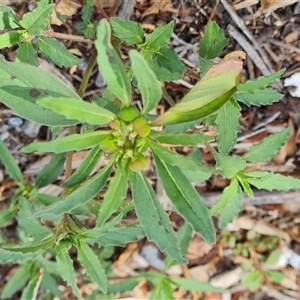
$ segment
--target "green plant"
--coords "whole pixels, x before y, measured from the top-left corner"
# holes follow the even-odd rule
[[[1,56],[0,61],[1,101],[22,117],[51,127],[56,133],[65,126],[71,126],[70,135],[47,142],[27,145],[21,150],[28,153],[35,151],[56,153],[51,162],[37,175],[34,184],[26,183],[19,168],[2,141],[0,145],[1,158],[7,172],[20,185],[9,207],[1,212],[1,226],[16,215],[18,222],[20,244],[14,244],[4,241],[0,253],[0,263],[14,262],[22,265],[14,280],[25,273],[30,280],[23,292],[23,298],[36,298],[40,283],[57,295],[53,277],[59,275],[64,279],[78,298],[83,299],[76,284],[73,263],[69,250],[73,247],[77,248],[78,259],[91,279],[103,293],[113,293],[114,288],[107,284],[106,272],[96,253],[96,247],[123,246],[145,235],[156,244],[161,251],[167,253],[170,264],[188,262],[167,214],[162,208],[143,170],[147,168],[151,156],[154,160],[159,177],[168,196],[172,201],[176,210],[194,230],[209,243],[215,243],[215,231],[211,215],[220,214],[218,225],[222,228],[232,221],[242,208],[242,199],[244,192],[254,198],[251,186],[261,189],[286,191],[299,188],[300,180],[268,172],[247,172],[247,162],[265,161],[275,155],[289,137],[289,129],[267,137],[243,156],[229,155],[239,131],[240,102],[249,105],[266,105],[280,100],[283,96],[269,87],[284,71],[243,83],[239,82],[243,65],[241,52],[232,53],[217,64],[212,64],[211,59],[217,57],[228,41],[215,22],[209,24],[201,41],[199,64],[202,78],[183,99],[161,115],[156,115],[154,111],[162,96],[163,83],[180,78],[185,69],[183,64],[174,51],[167,44],[173,31],[174,22],[158,28],[147,36],[138,23],[112,18],[108,21],[104,19],[97,23],[90,20],[91,0],[84,6],[82,31],[88,37],[93,37],[96,28],[95,50],[91,58],[77,94],[54,76],[37,68],[36,54],[38,49],[50,60],[59,66],[69,66],[80,62],[54,39],[48,40],[43,30],[47,24],[53,5],[41,0],[37,8],[23,16],[21,20],[8,7],[0,6],[0,29],[10,30],[0,35],[0,48],[19,44],[17,62],[8,62]],[[220,201],[209,210],[191,183],[209,179],[214,174],[219,174],[230,180],[230,185],[224,189]],[[155,287],[153,299],[170,294],[171,283],[191,290],[196,287],[193,280],[186,281],[182,278],[169,279],[163,274],[146,273],[119,285],[131,285],[146,277]],[[96,60],[107,85],[107,90],[101,96],[95,96],[92,103],[81,100],[94,64]],[[62,185],[66,191],[60,198],[38,193],[38,189],[56,180],[63,171],[64,161],[66,178]],[[214,155],[216,163],[212,168],[196,160],[197,146],[203,142]],[[213,138],[200,131],[189,131],[202,122],[216,126],[218,152],[208,144]],[[72,152],[91,148],[88,155],[79,168],[71,175]],[[126,227],[118,225],[130,208],[134,208],[140,222]],[[181,145],[192,147],[196,155],[183,156],[167,147]],[[107,163],[96,175],[89,175],[102,155]],[[94,228],[87,228],[84,221],[91,214],[98,217]],[[111,179],[102,201],[94,199],[105,186],[111,174]],[[141,110],[134,106],[133,94],[142,100],[143,105]],[[5,296],[11,294],[21,287],[21,282],[7,290]],[[85,133],[76,134],[77,124],[82,124]],[[48,261],[45,254],[50,254],[57,262]],[[202,289],[216,289],[207,285]],[[132,198],[127,195],[130,186]],[[124,43],[129,51],[123,52]]]
[[[220,242],[223,244],[227,244],[229,248],[233,249],[233,256],[241,256],[246,260],[241,265],[245,272],[241,279],[241,283],[248,287],[250,291],[255,292],[263,285],[265,281],[271,281],[275,283],[279,283],[286,277],[281,271],[272,270],[272,266],[276,264],[278,261],[282,252],[281,247],[281,239],[276,236],[265,236],[250,230],[245,236],[244,242],[238,233],[232,233],[224,229],[221,234],[221,238]]]

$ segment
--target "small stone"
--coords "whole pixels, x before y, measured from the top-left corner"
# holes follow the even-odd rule
[[[12,117],[8,119],[8,125],[12,127],[18,127],[22,125],[23,124],[23,120],[19,117]]]

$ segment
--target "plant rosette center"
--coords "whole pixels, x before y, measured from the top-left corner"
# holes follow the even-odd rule
[[[140,114],[137,108],[132,106],[122,108],[120,113],[120,117],[110,122],[110,126],[113,130],[112,135],[106,139],[101,143],[101,147],[104,152],[110,155],[115,154],[117,155],[117,160],[122,161],[122,165],[128,165],[131,170],[136,172],[140,171],[148,166],[148,160],[143,153],[147,148],[146,138],[149,134],[151,130],[149,123],[144,117],[139,115]]]

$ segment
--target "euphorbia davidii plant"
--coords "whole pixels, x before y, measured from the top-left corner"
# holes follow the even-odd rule
[[[1,101],[23,117],[54,128],[82,124],[86,132],[57,138],[51,141],[27,145],[22,150],[26,152],[38,151],[56,153],[51,162],[38,174],[34,184],[26,184],[21,172],[2,142],[1,157],[8,172],[19,184],[19,188],[9,208],[2,214],[7,222],[17,213],[20,231],[25,232],[23,245],[3,246],[0,252],[0,262],[13,261],[31,266],[31,286],[39,286],[43,276],[38,270],[46,270],[45,254],[53,247],[60,272],[78,298],[82,297],[77,287],[69,249],[73,245],[78,249],[78,259],[102,292],[107,292],[107,281],[104,269],[90,244],[121,246],[137,239],[144,234],[168,255],[170,264],[188,262],[183,253],[183,236],[174,232],[168,215],[162,208],[144,172],[153,158],[157,172],[165,190],[176,210],[187,222],[184,230],[197,232],[209,243],[214,243],[216,239],[212,216],[220,213],[219,224],[222,228],[241,211],[243,192],[253,197],[251,185],[258,188],[286,190],[299,188],[299,180],[268,172],[246,172],[247,162],[264,161],[275,155],[289,137],[289,129],[265,138],[260,144],[254,146],[244,156],[228,155],[235,142],[239,129],[238,120],[241,109],[238,102],[257,105],[268,104],[281,99],[281,95],[268,87],[283,73],[281,71],[268,77],[261,77],[256,80],[240,83],[243,62],[239,51],[213,65],[210,59],[217,57],[227,42],[222,32],[214,22],[207,26],[205,37],[201,40],[199,65],[202,78],[183,99],[161,115],[156,115],[155,109],[162,97],[163,81],[177,80],[185,69],[175,52],[166,45],[173,31],[173,22],[146,35],[138,23],[111,18],[110,23],[103,19],[97,28],[96,46],[98,66],[107,84],[107,89],[101,97],[95,96],[92,103],[83,101],[81,93],[77,94],[54,76],[29,64],[0,60]],[[85,149],[91,149],[79,168],[61,184],[67,191],[59,198],[39,193],[38,189],[54,181],[62,172],[66,154]],[[210,178],[214,174],[220,174],[231,181],[224,191],[219,202],[209,210],[193,184]],[[198,130],[189,131],[204,120],[216,126],[218,151],[211,148],[208,144],[213,138]],[[204,143],[212,151],[217,164],[210,168],[197,159],[197,145]],[[15,20],[13,29],[19,26],[23,27],[22,36],[27,35],[26,44],[35,35],[41,35],[44,24],[37,24],[41,30],[34,30],[24,21]],[[134,209],[140,222],[127,227],[118,225],[130,207]],[[161,286],[185,286],[186,282],[156,275]],[[183,156],[172,150],[170,146],[189,146],[195,149],[190,156]],[[91,214],[98,216],[94,228],[85,228],[84,219]],[[89,176],[101,157],[105,159],[106,164],[97,174]],[[112,176],[102,201],[94,199]],[[124,53],[119,49],[120,42],[136,48]],[[138,95],[142,103],[141,109],[134,106],[133,94]],[[49,11],[41,5],[38,12],[45,14]],[[126,199],[131,189],[133,205]],[[114,33],[114,47],[111,42],[111,25]],[[45,220],[52,221],[53,227],[46,225]],[[34,228],[28,228],[29,223],[34,224]],[[145,275],[151,282],[153,277]],[[138,284],[136,277],[132,282]],[[126,65],[121,58],[126,58]]]

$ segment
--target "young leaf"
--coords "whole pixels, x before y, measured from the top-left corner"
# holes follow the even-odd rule
[[[89,153],[74,173],[63,183],[63,187],[71,187],[80,183],[86,179],[92,171],[98,162],[103,152],[102,151],[99,147],[100,146],[95,146]]]
[[[57,138],[57,139],[47,142],[41,142],[29,144],[22,148],[23,152],[27,153],[35,151],[61,153],[66,152],[74,150],[75,151],[91,148],[99,144],[111,134],[111,131],[96,131],[87,133],[79,134],[74,134],[69,136]]]
[[[273,250],[264,262],[265,265],[268,266],[274,266],[279,260],[283,253],[282,249],[278,248],[274,250]]]
[[[21,196],[19,199],[19,211],[17,215],[18,225],[20,229],[25,231],[30,237],[37,239],[41,238],[45,236],[47,236],[52,233],[51,232],[47,227],[42,225],[38,220],[32,217],[27,217],[34,213],[34,209],[32,204],[25,197]]]
[[[225,188],[220,199],[217,204],[214,205],[211,209],[211,214],[215,214],[219,211],[221,210],[221,214],[219,218],[219,226],[220,228],[224,228],[227,224],[233,221],[233,220],[238,214],[242,208],[243,202],[242,204],[243,193],[238,183],[237,179],[234,178],[229,186]]]
[[[217,153],[214,153],[215,158],[217,162],[219,170],[221,171],[224,177],[228,178],[232,178],[239,172],[245,169],[247,165],[245,160],[236,155],[235,155],[224,157]]]
[[[35,183],[36,187],[40,188],[46,186],[51,183],[57,180],[58,176],[60,176],[64,170],[64,166],[66,155],[65,153],[59,153],[61,154],[54,155],[51,160],[37,175],[35,179]]]
[[[12,32],[7,32],[0,35],[0,49],[7,48],[5,47],[10,47],[15,44],[19,42],[20,38],[20,37],[23,32],[19,31],[10,31]]]
[[[26,29],[30,35],[34,36],[35,35],[41,35],[42,30],[45,28],[49,21],[49,18],[50,14],[54,7],[54,3],[49,5],[40,5],[32,11],[25,14],[23,16],[19,23],[20,23],[22,27]]]
[[[94,104],[78,100],[78,98],[61,98],[55,97],[57,98],[45,98],[37,101],[37,103],[48,109],[52,110],[57,113],[64,115],[68,119],[75,119],[81,122],[85,122],[89,124],[95,125],[106,124],[113,120],[116,116],[109,111]]]
[[[232,59],[228,59],[218,64],[214,65],[205,75],[189,92],[182,100],[152,122],[153,125],[166,125],[189,122],[195,120],[205,117],[215,112],[223,106],[232,96],[236,90],[236,86],[239,80],[243,65],[242,61]]]
[[[223,191],[220,199],[216,204],[211,207],[210,212],[213,215],[215,215],[225,207],[229,202],[233,200],[238,191],[238,182],[235,177],[233,180],[232,178],[230,185],[226,187]]]
[[[105,271],[97,256],[94,252],[86,243],[79,240],[78,243],[78,259],[80,262],[84,267],[85,268],[88,275],[92,280],[93,282],[97,284],[99,289],[104,293],[106,293],[107,289],[107,280],[106,276]]]
[[[127,279],[125,279],[113,284],[109,284],[107,288],[107,294],[113,294],[120,293],[120,294],[124,293],[128,291],[132,291],[138,284],[142,279],[139,277],[130,277]]]
[[[181,75],[185,70],[185,66],[175,51],[171,48],[167,46],[164,46],[154,53],[156,59],[157,65],[160,69],[164,69],[168,71],[173,74],[177,74]]]
[[[55,238],[52,234],[48,234],[48,235],[41,239],[26,243],[21,245],[22,246],[8,247],[3,247],[4,250],[7,250],[11,252],[20,252],[26,254],[28,253],[39,252],[42,250],[44,252],[53,246],[55,242]]]
[[[177,285],[177,286],[189,291],[208,292],[210,291],[215,292],[222,293],[227,290],[221,288],[215,287],[208,283],[204,282],[191,278],[187,278],[177,277],[179,278],[174,277],[170,277],[168,278],[173,284]]]
[[[10,262],[15,264],[16,263],[25,264],[23,263],[29,260],[33,260],[40,256],[43,251],[41,250],[34,253],[29,253],[13,252],[0,248],[0,263],[4,263],[2,264],[8,263]]]
[[[13,11],[10,7],[1,5],[0,8],[0,30],[9,29],[14,29],[19,27],[19,23],[20,19],[19,18]]]
[[[108,232],[102,234],[97,237],[97,242],[104,247],[113,246],[123,247],[132,242],[136,242],[140,237],[144,235],[144,230],[140,227],[118,227],[112,229]]]
[[[280,149],[281,149],[288,139],[290,135],[291,130],[290,128],[286,128],[286,129],[278,133],[276,133],[272,134],[265,138],[258,144],[252,146],[248,152],[244,155],[243,156],[244,159],[251,162],[263,162],[275,156]]]
[[[45,57],[50,61],[54,63],[60,67],[65,66],[72,66],[80,64],[80,60],[66,49],[66,47],[57,40],[54,38],[49,37],[45,36],[40,36],[39,38],[38,45],[40,50]]]
[[[183,133],[189,130],[194,128],[201,123],[201,120],[195,120],[197,121],[193,121],[180,124],[168,125],[164,127],[163,132],[166,133]]]
[[[125,20],[119,19],[121,18],[112,17],[111,19],[110,17],[110,22],[113,29],[113,34],[123,42],[128,45],[138,44],[142,43],[144,34],[144,32],[140,24],[136,22]]]
[[[64,199],[49,206],[44,209],[37,212],[32,216],[37,217],[41,217],[47,215],[60,215],[66,212],[69,212],[80,206],[85,204],[98,194],[105,184],[111,171],[114,161],[111,161],[96,175],[91,179],[84,185],[75,191]]]
[[[279,284],[287,277],[284,274],[284,273],[277,271],[267,271],[266,274],[267,277],[269,277],[269,279],[275,283]]]
[[[222,50],[227,44],[229,40],[224,36],[223,32],[220,28],[215,21],[214,21],[205,26],[205,30],[204,37],[200,39],[200,46],[199,53],[202,58],[207,59],[211,59],[215,58],[219,56]]]
[[[105,19],[101,20],[97,29],[97,39],[95,43],[98,54],[98,65],[102,75],[104,78],[111,92],[117,96],[124,104],[125,106],[129,106],[131,102],[131,88],[129,79],[124,65],[116,51],[112,46],[110,42],[111,34],[111,29],[109,24]]]
[[[215,122],[217,127],[217,133],[216,137],[220,154],[224,155],[224,156],[228,154],[236,141],[237,135],[240,131],[239,121],[239,117],[241,116],[240,110],[237,103],[233,103],[230,101],[226,102],[219,111]]]
[[[54,97],[77,98],[81,100],[79,96],[59,79],[50,73],[25,63],[17,62],[14,63],[5,61],[2,55],[0,58],[0,79],[1,85],[0,94],[1,102],[16,112],[17,114],[26,119],[34,121],[41,124],[53,126],[60,126],[73,125],[78,123],[78,121],[72,120],[68,120],[63,116],[59,115],[36,104],[36,101],[41,97]],[[33,74],[36,76],[30,76],[27,74]]]
[[[127,176],[125,176],[120,168],[117,168],[114,176],[110,182],[107,190],[104,196],[101,207],[99,211],[98,218],[97,217],[96,227],[102,227],[107,219],[115,212],[116,212],[119,207],[121,203],[125,198],[127,193]]]
[[[194,146],[198,144],[201,144],[205,142],[212,141],[213,137],[203,134],[205,133],[198,132],[200,133],[186,134],[178,134],[174,133],[170,134],[164,132],[160,132],[153,130],[150,132],[150,136],[155,139],[161,143],[165,144],[178,145],[183,145]]]
[[[154,51],[158,51],[159,49],[167,44],[173,32],[174,24],[174,20],[166,25],[161,27],[157,27],[151,34],[147,35],[145,39],[145,43],[141,45],[140,46],[141,49],[149,49]]]
[[[256,270],[249,273],[247,273],[242,277],[241,282],[244,285],[248,287],[251,292],[256,292],[262,286],[264,279],[264,277],[261,270]]]
[[[28,63],[34,66],[38,66],[39,64],[37,60],[37,52],[34,48],[31,42],[24,41],[18,48],[17,51],[17,56],[16,61],[20,61],[26,63]]]
[[[145,177],[141,172],[132,172],[132,187],[133,199],[137,215],[140,221],[146,235],[151,240],[158,246],[161,251],[167,253],[179,263],[187,263],[187,259],[183,258],[178,247],[178,242],[167,214],[162,208],[159,203],[152,188]]]
[[[1,295],[1,299],[4,299],[8,298],[14,294],[23,287],[28,280],[30,276],[30,264],[26,264],[24,265],[19,267],[12,275],[2,291]]]
[[[160,159],[159,154],[154,153],[155,161],[158,173],[166,193],[174,205],[177,211],[186,221],[190,223],[194,230],[202,236],[204,240],[210,243],[215,243],[215,233],[212,218],[203,200],[195,189],[181,171],[178,167],[169,165]]]
[[[30,279],[27,285],[23,290],[20,300],[37,299],[37,297],[39,289],[43,276],[43,271],[41,270],[38,274],[34,275],[34,277]]]
[[[173,295],[173,291],[171,286],[171,282],[170,282],[167,280],[163,280],[158,284],[156,285],[150,296],[149,300],[166,299],[171,300],[175,299]]]
[[[243,92],[248,93],[255,93],[256,91],[260,91],[264,90],[267,86],[271,86],[275,81],[275,80],[280,78],[281,76],[285,71],[285,68],[281,70],[268,76],[261,76],[253,80],[248,80],[245,82],[238,85],[237,89],[238,89],[237,93]]]
[[[59,245],[57,245],[55,249],[56,251],[56,259],[58,267],[59,268],[61,277],[63,278],[72,289],[73,293],[81,300],[84,300],[76,284],[75,277],[75,271],[73,267],[73,262],[71,259],[67,250]]]
[[[285,176],[280,174],[276,174],[269,172],[259,172],[265,175],[264,176],[259,178],[260,177],[254,178],[248,178],[248,183],[249,183],[259,189],[264,189],[270,191],[276,190],[283,191],[295,190],[300,189],[300,180],[296,178],[289,176]],[[250,173],[245,173],[245,175],[249,175],[254,172],[248,172]]]
[[[157,79],[155,74],[150,68],[148,64],[141,54],[136,51],[132,50],[129,54],[130,55],[131,63],[133,74],[137,81],[137,85],[141,93],[143,102],[143,109],[141,113],[145,114],[149,112],[156,107],[162,96],[162,90],[161,83]]]
[[[188,157],[183,156],[176,153],[164,147],[150,139],[148,139],[148,143],[151,149],[151,151],[161,158],[162,160],[170,165],[179,167],[181,170],[190,181],[199,183],[209,178],[213,173],[211,169],[204,165],[198,164]]]
[[[16,205],[10,205],[8,208],[4,209],[0,212],[0,227],[1,227],[11,220],[15,215],[18,209],[18,206]]]
[[[179,244],[181,251],[182,255],[185,256],[188,250],[188,246],[189,246],[192,236],[193,231],[192,228],[188,222],[185,222],[180,228],[178,232],[178,238]],[[170,256],[167,256],[165,262],[165,269],[167,269],[171,267],[172,266],[177,264],[177,262],[173,260]]]
[[[236,92],[234,96],[235,100],[243,103],[248,106],[252,106],[252,105],[256,106],[269,105],[280,100],[285,96],[279,93],[275,90],[269,88],[265,88],[267,89],[255,91],[254,93],[242,92]]]
[[[199,58],[199,62],[200,74],[202,78],[214,64],[212,61],[205,59],[200,56]]]
[[[238,180],[243,189],[243,190],[250,198],[254,199],[255,196],[254,195],[252,188],[251,189],[250,185],[247,180],[247,178],[244,174],[246,173],[238,173],[237,172],[236,177]]]
[[[0,138],[0,154],[1,162],[4,166],[6,171],[10,176],[13,179],[20,184],[22,184],[24,181],[22,173],[14,158],[3,141]]]

